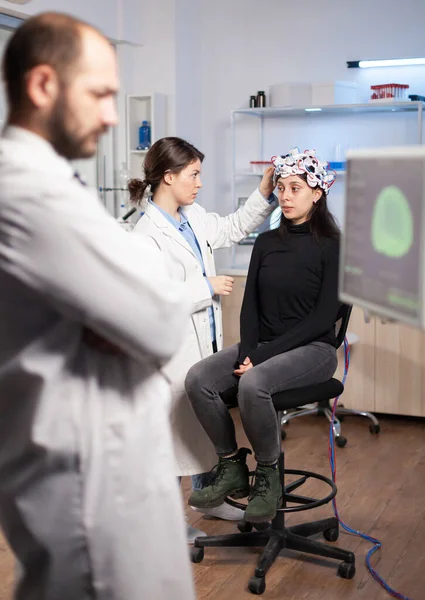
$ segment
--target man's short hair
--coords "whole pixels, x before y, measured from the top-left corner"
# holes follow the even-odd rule
[[[87,28],[97,31],[94,27],[69,15],[52,12],[41,14],[29,19],[20,27],[16,31],[9,41],[4,54],[2,70],[9,107],[13,110],[21,107],[26,98],[25,83],[26,74],[36,66],[45,64],[50,66],[55,70],[62,81],[67,81],[80,57],[82,48],[81,37],[82,29]]]

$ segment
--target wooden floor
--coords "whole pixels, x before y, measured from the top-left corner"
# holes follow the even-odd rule
[[[383,548],[375,556],[373,563],[387,582],[412,600],[425,600],[425,420],[415,421],[387,419],[381,421],[381,433],[377,436],[370,434],[367,424],[360,418],[349,418],[343,422],[343,433],[348,439],[347,447],[337,450],[337,481],[339,490],[337,498],[340,517],[351,527],[378,538],[383,542]],[[337,562],[286,552],[280,556],[268,574],[264,598],[284,600],[382,600],[391,597],[372,579],[365,566],[365,556],[372,545],[353,536],[342,534],[336,545],[355,551],[357,572],[354,580],[344,580],[336,576]],[[260,551],[256,549],[224,549],[206,548],[203,563],[193,565],[198,599],[219,600],[247,600],[254,597],[247,591],[247,582],[254,573],[256,561]],[[310,417],[293,421],[287,429],[287,437],[283,445],[287,468],[310,470],[329,475],[327,434],[328,428],[322,418]],[[235,524],[201,518],[190,509],[187,513],[192,523],[209,534],[229,533],[237,529]],[[288,525],[333,515],[332,509],[330,505],[288,517]],[[239,425],[240,444],[245,442]],[[189,490],[189,482],[185,482],[186,496]]]
[[[367,424],[358,418],[344,420],[343,431],[348,440],[347,447],[337,450],[338,505],[341,518],[352,527],[380,539],[384,546],[372,560],[382,576],[394,587],[411,600],[425,600],[425,420],[381,419],[381,435],[371,436]],[[286,600],[383,600],[391,597],[371,578],[364,564],[366,553],[372,545],[353,536],[342,534],[336,544],[356,552],[357,572],[354,580],[343,580],[336,576],[337,562],[289,553],[281,555],[268,574],[264,598]],[[254,597],[247,591],[247,582],[253,573],[259,549],[206,549],[203,562],[193,566],[198,599],[219,600],[247,600]],[[288,434],[284,444],[287,467],[312,470],[328,476],[329,470],[327,455],[327,426],[322,419],[311,417],[294,421],[287,429]],[[0,539],[0,600],[11,600],[13,562],[4,542]],[[192,523],[210,534],[228,533],[236,530],[236,524],[205,518],[188,507],[187,514]],[[333,515],[331,506],[288,517],[289,524]],[[236,413],[238,434],[241,444],[245,443]],[[183,484],[186,499],[189,492],[189,479],[185,478]],[[186,600],[166,598],[148,600]]]

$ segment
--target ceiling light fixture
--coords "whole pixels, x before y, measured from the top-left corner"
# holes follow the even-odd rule
[[[379,67],[402,66],[406,66],[425,65],[425,57],[421,58],[413,58],[393,59],[371,60],[347,61],[347,68],[368,68]]]

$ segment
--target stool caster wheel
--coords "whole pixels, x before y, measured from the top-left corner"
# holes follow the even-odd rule
[[[326,530],[323,532],[323,536],[326,540],[330,542],[334,542],[338,540],[339,536],[339,527],[334,527],[336,528],[331,528]]]
[[[380,425],[371,424],[369,427],[369,431],[373,434],[378,434],[380,431]]]
[[[346,579],[352,579],[355,575],[356,570],[355,567],[354,563],[351,563],[343,562],[339,564],[338,569],[338,574],[341,578]]]
[[[287,435],[286,431],[284,431],[286,430],[282,428],[281,431],[281,439],[284,440],[286,439]]]
[[[237,523],[238,530],[242,533],[248,533],[252,531],[253,527],[252,523],[247,522],[243,520],[242,520]]]
[[[201,563],[204,557],[204,549],[205,548],[201,547],[192,546],[190,552],[190,558],[193,563]]]
[[[346,446],[347,442],[347,440],[345,437],[341,436],[336,436],[335,440],[337,445],[337,446],[341,448]]]
[[[250,592],[254,594],[259,595],[263,594],[266,588],[265,579],[264,577],[259,577],[253,576],[255,577],[251,577],[248,584],[248,588]]]

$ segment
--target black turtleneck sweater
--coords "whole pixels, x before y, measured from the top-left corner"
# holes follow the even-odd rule
[[[241,345],[238,361],[240,365],[247,356],[256,365],[282,353],[315,341],[325,342],[335,346],[335,322],[340,304],[338,300],[338,276],[339,242],[328,238],[316,241],[310,231],[308,223],[298,225],[289,224],[289,233],[283,240],[277,229],[261,234],[257,239],[253,248],[241,313],[240,322]]]

